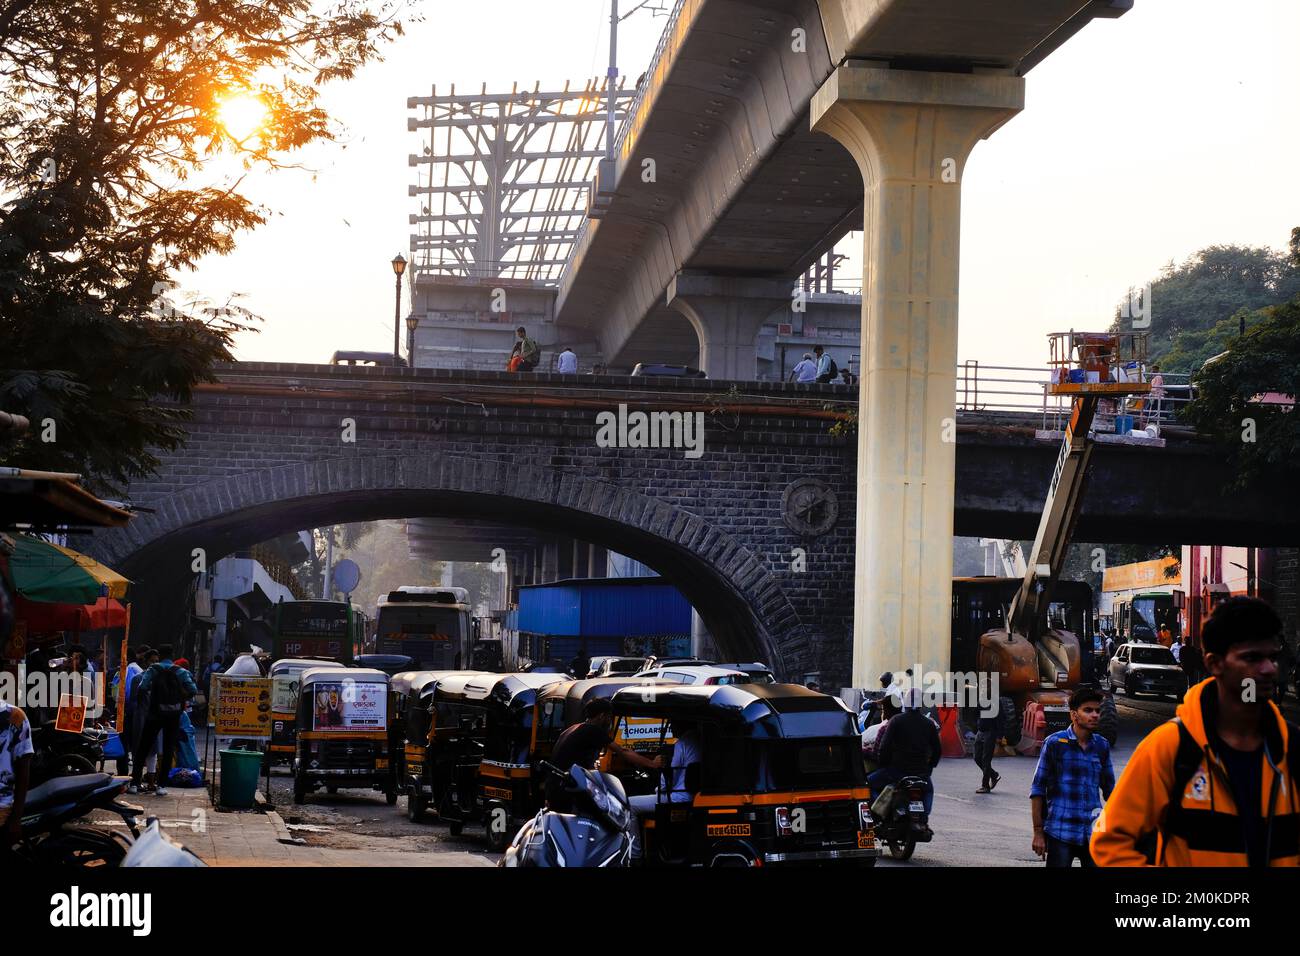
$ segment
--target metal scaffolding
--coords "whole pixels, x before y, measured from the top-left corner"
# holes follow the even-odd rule
[[[407,107],[420,115],[408,117],[408,131],[430,130],[421,154],[409,156],[409,166],[421,168],[407,194],[419,198],[419,212],[409,215],[410,224],[419,228],[411,235],[412,284],[423,274],[558,281],[587,210],[587,197],[597,162],[605,156],[604,139],[608,113],[607,79],[592,79],[580,90],[551,92],[519,90],[517,84],[510,93],[487,94],[486,83],[478,95],[438,94],[436,85],[429,96],[408,98]],[[635,90],[623,90],[621,80],[614,91],[614,124],[623,122]]]

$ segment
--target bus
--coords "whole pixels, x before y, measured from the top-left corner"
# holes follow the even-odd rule
[[[462,669],[472,666],[472,637],[467,589],[458,587],[434,587],[402,586],[379,597],[375,626],[375,647],[377,653],[407,655],[413,659],[413,669]]]
[[[1161,591],[1139,593],[1116,599],[1113,605],[1113,620],[1121,642],[1133,641],[1171,645],[1179,642],[1181,628],[1179,592]],[[1161,627],[1169,628],[1170,641],[1160,640]]]
[[[366,632],[366,616],[358,607],[342,601],[305,600],[301,601],[282,601],[276,604],[271,616],[271,657],[273,661],[285,658],[316,657],[331,658],[343,664],[350,664],[355,654],[362,651]]]

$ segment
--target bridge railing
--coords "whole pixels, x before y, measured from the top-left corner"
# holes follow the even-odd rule
[[[1049,370],[1044,367],[1023,367],[984,365],[976,360],[968,360],[959,364],[957,371],[956,406],[958,412],[1038,414],[1044,430],[1062,430],[1070,414],[1069,397],[1048,394]],[[1180,412],[1195,395],[1188,375],[1163,373],[1163,394],[1143,396],[1140,404],[1134,401],[1103,408],[1101,427],[1113,427],[1113,416],[1120,413],[1133,416],[1135,428],[1151,424],[1162,426],[1176,423]]]

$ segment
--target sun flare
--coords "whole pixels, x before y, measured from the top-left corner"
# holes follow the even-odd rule
[[[260,131],[266,120],[268,111],[266,105],[260,97],[246,93],[238,93],[223,99],[218,108],[218,119],[229,135],[238,142],[242,142]]]

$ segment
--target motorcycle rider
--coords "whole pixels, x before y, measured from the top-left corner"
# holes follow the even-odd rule
[[[567,727],[557,739],[550,761],[555,766],[566,773],[574,764],[593,770],[602,751],[608,749],[616,753],[633,766],[648,770],[656,770],[662,767],[662,757],[650,759],[613,742],[613,708],[608,699],[593,699],[586,702],[584,709],[584,721]],[[560,812],[568,812],[569,802],[561,780],[553,776],[546,782],[546,799],[549,807]]]
[[[937,726],[918,707],[909,707],[891,718],[878,747],[879,768],[866,778],[873,795],[879,793],[886,785],[896,783],[904,777],[911,776],[922,778],[926,784],[923,800],[926,815],[930,814],[933,803],[933,788],[931,774],[941,758],[941,745]]]

